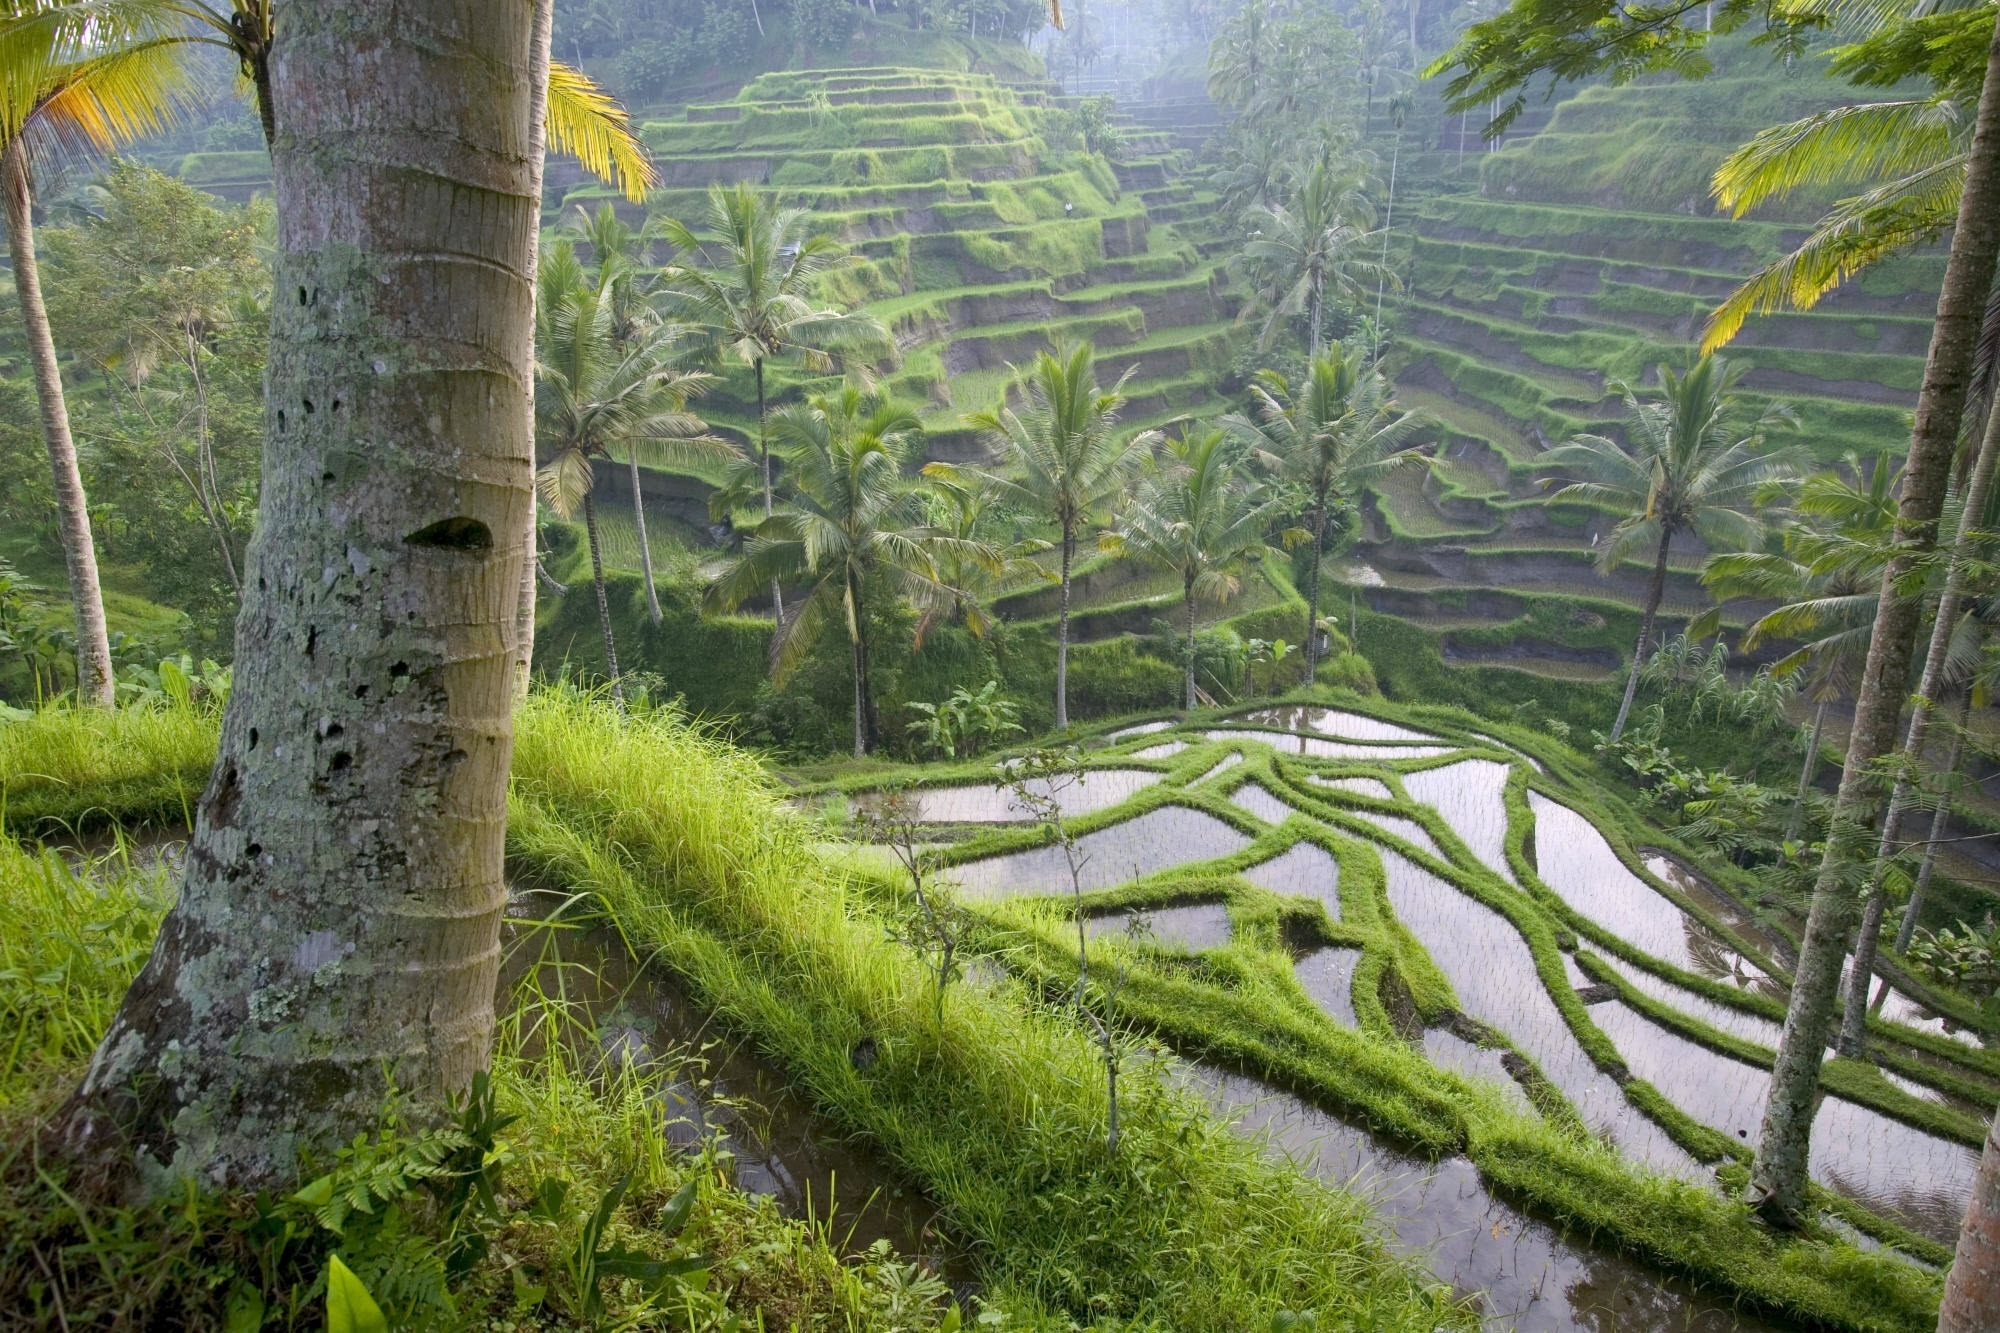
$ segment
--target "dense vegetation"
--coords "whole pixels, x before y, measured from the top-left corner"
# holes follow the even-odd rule
[[[398,143],[413,102],[321,93],[355,72],[347,30],[324,14],[38,0],[0,24],[0,174],[16,294],[0,333],[0,813],[0,970],[11,1027],[1,1293],[48,1319],[298,1324],[616,1318],[875,1326],[1446,1326],[1473,1313],[1367,1237],[1355,1199],[1319,1189],[1220,1130],[1153,1042],[1272,1083],[1422,1155],[1459,1154],[1507,1206],[1784,1320],[1870,1328],[1957,1327],[1986,1269],[1962,1260],[1946,1282],[1854,1246],[1854,1235],[1943,1268],[1948,1238],[1823,1179],[1812,1142],[1820,1091],[1938,1145],[1983,1142],[2000,1024],[1990,844],[2000,425],[1991,297],[2000,243],[2000,52],[1990,7],[1824,12],[1733,0],[1647,18],[1606,3],[1451,10],[1419,0],[1078,0],[769,0],[768,4],[540,2],[533,20],[396,48],[465,127],[421,165],[321,118],[336,101]],[[976,1274],[977,1301],[885,1247],[852,1254],[828,1222],[783,1217],[732,1187],[723,1139],[619,1161],[647,1101],[700,1076],[695,1052],[632,1063],[603,1013],[558,988],[561,927],[515,926],[497,1028],[483,994],[502,902],[505,872],[673,980],[926,1199]],[[1387,886],[1410,863],[1519,933],[1537,994],[1665,1155],[1636,1154],[1452,983]],[[1558,798],[1683,919],[1750,959],[1761,993],[1651,955],[1549,885],[1532,809]],[[1761,1118],[1730,1136],[1634,1072],[1587,1008],[1604,1003],[1758,1074]],[[1084,885],[1078,855],[1176,810],[1244,844]],[[1418,787],[1468,761],[1506,768],[1499,841],[1479,851]],[[1088,944],[1087,917],[1223,910],[1223,945]],[[1034,848],[1069,859],[1070,893],[979,902],[951,890]],[[128,1137],[202,1182],[169,1208],[77,1145]],[[1257,881],[1253,866],[1313,848],[1338,867],[1344,914]],[[999,832],[922,815],[927,792],[994,786],[1020,803]],[[506,216],[474,234],[411,180],[479,180]],[[1350,1014],[1302,988],[1309,948],[1355,952]],[[1500,1059],[1521,1094],[1445,1069],[1436,1031]],[[1363,752],[1289,713],[1244,708],[1356,708]],[[1143,790],[1080,815],[1061,796],[1110,771]],[[192,834],[177,873],[128,842],[147,827]],[[1713,903],[1643,861],[1649,847],[1701,872]],[[773,771],[823,809],[817,823],[778,803]],[[316,46],[317,61],[273,61],[274,33]],[[403,917],[378,894],[383,865],[405,880]],[[1367,727],[1435,742],[1398,758]]]

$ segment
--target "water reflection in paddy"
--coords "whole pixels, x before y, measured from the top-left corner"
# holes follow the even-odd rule
[[[1351,817],[1371,824],[1402,839],[1418,849],[1448,863],[1449,859],[1424,827],[1413,820],[1404,817],[1350,809],[1343,812]]]
[[[1317,775],[1309,775],[1307,780],[1315,784],[1351,792],[1362,796],[1385,801],[1394,799],[1394,794],[1387,784],[1379,779],[1363,777],[1350,777],[1330,778]]]
[[[1622,862],[1601,833],[1582,814],[1532,791],[1528,799],[1534,816],[1537,874],[1550,889],[1589,920],[1655,957],[1686,970],[1747,985],[1765,983],[1766,973],[1720,936],[1638,877]]]
[[[1229,798],[1232,804],[1269,823],[1278,824],[1296,812],[1288,805],[1255,782],[1247,782],[1233,791]]]
[[[1157,759],[1169,757],[1187,748],[1187,743],[1179,741],[1171,741],[1146,747],[1132,753],[1129,757],[1137,759]]]
[[[1693,991],[1652,975],[1642,969],[1599,958],[1643,994],[1714,1028],[1775,1051],[1782,1031],[1781,1023],[1709,999]]]
[[[1205,733],[1210,740],[1233,740],[1261,742],[1283,753],[1323,758],[1386,760],[1429,757],[1453,753],[1453,746],[1430,746],[1366,745],[1272,731],[1235,731],[1217,729]]]
[[[1091,938],[1113,935],[1133,936],[1164,946],[1196,952],[1229,944],[1231,937],[1231,924],[1226,906],[1218,902],[1136,911],[1129,911],[1090,917],[1085,922],[1086,935]],[[1133,923],[1143,921],[1143,928],[1135,932]]]
[[[1704,1178],[1699,1166],[1660,1129],[1627,1101],[1618,1086],[1592,1063],[1539,981],[1530,949],[1510,921],[1394,852],[1381,853],[1390,903],[1398,919],[1415,935],[1450,981],[1465,1012],[1505,1034],[1570,1100],[1591,1129],[1606,1135],[1628,1156],[1659,1171],[1695,1179]]]
[[[914,790],[908,793],[917,805],[917,819],[931,823],[1017,822],[1034,816],[1023,804],[1012,785],[979,784]],[[1084,770],[1076,780],[1054,789],[1054,797],[1064,816],[1079,816],[1119,804],[1145,788],[1162,780],[1160,774],[1131,769]],[[868,793],[856,798],[856,805],[864,811],[880,807],[880,793]],[[1035,779],[1028,784],[1031,793],[1045,797],[1052,791],[1048,779]]]
[[[1978,1160],[1974,1149],[1930,1135],[1858,1104],[1831,1095],[1822,1099],[1812,1130],[1809,1170],[1813,1178],[1947,1245],[1955,1240]],[[1769,1091],[1769,1072],[1723,1055],[1659,1026],[1624,1004],[1616,1001],[1591,1007],[1592,1017],[1611,1039],[1634,1074],[1652,1084],[1694,1118],[1750,1145],[1756,1144]]]
[[[1421,1257],[1433,1274],[1479,1302],[1493,1326],[1532,1333],[1774,1333],[1776,1328],[1621,1257],[1593,1252],[1492,1197],[1467,1159],[1454,1157],[1434,1164],[1378,1145],[1366,1132],[1250,1078],[1194,1067],[1186,1075],[1219,1110],[1234,1116],[1240,1130],[1267,1136],[1270,1144],[1322,1180],[1351,1190],[1369,1202],[1392,1250]]]
[[[1531,1115],[1537,1114],[1521,1086],[1505,1068],[1505,1052],[1475,1044],[1446,1029],[1434,1028],[1425,1030],[1423,1041],[1424,1054],[1433,1064],[1494,1086],[1516,1110]]]
[[[1250,839],[1212,815],[1178,806],[1167,806],[1083,836],[1077,841],[1085,860],[1079,877],[1085,891],[1108,887],[1172,866],[1227,856],[1249,845]],[[965,896],[973,899],[1070,891],[1071,881],[1068,862],[1060,845],[1049,845],[951,867],[945,873],[956,880]]]
[[[1239,753],[1232,752],[1195,779],[1196,783],[1205,781],[1243,762],[1243,756]]]
[[[1295,976],[1307,994],[1321,1010],[1336,1021],[1350,1028],[1359,1026],[1352,998],[1353,975],[1361,956],[1360,950],[1348,948],[1324,948],[1298,961],[1295,966]]]
[[[1253,865],[1243,872],[1243,877],[1252,883],[1276,893],[1320,899],[1331,919],[1338,920],[1341,913],[1338,866],[1332,855],[1316,844],[1301,841],[1274,858]]]
[[[1410,798],[1435,808],[1478,860],[1510,883],[1515,881],[1505,855],[1507,824],[1504,791],[1511,767],[1493,760],[1475,759],[1404,775],[1402,783]]]
[[[1170,719],[1129,726],[1110,733],[1107,740],[1118,741],[1137,736],[1153,734],[1170,728],[1176,724]]]
[[[1314,731],[1356,740],[1373,741],[1436,741],[1436,736],[1353,713],[1317,707],[1295,706],[1258,709],[1239,715],[1236,720],[1281,728],[1290,731]]]

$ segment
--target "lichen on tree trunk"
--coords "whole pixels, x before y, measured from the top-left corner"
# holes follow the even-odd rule
[[[374,1123],[391,1083],[423,1110],[465,1085],[489,1057],[498,956],[514,634],[532,464],[524,401],[531,364],[531,245],[537,220],[530,106],[531,8],[501,0],[324,0],[288,10],[271,58],[278,227],[261,507],[237,627],[238,662],[212,777],[198,807],[181,895],[69,1108],[65,1132],[72,1152],[137,1150],[172,1173],[238,1186],[284,1183],[305,1149],[324,1154]]]

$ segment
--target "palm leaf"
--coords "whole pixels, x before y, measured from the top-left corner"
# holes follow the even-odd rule
[[[575,156],[592,175],[616,187],[633,203],[641,202],[658,180],[645,149],[634,132],[626,109],[581,71],[558,61],[550,61],[545,118],[548,148]]]

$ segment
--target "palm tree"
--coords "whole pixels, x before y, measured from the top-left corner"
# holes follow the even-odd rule
[[[622,705],[623,699],[592,488],[595,461],[625,450],[635,471],[642,456],[653,465],[684,465],[734,457],[736,449],[708,433],[703,423],[686,409],[688,400],[707,389],[713,376],[677,365],[676,327],[642,328],[623,343],[613,334],[613,297],[606,281],[590,282],[568,241],[558,242],[542,260],[537,301],[537,436],[550,457],[537,478],[542,496],[564,518],[581,509],[585,525],[611,692]]]
[[[1325,307],[1330,300],[1362,301],[1370,281],[1400,287],[1398,279],[1377,261],[1361,254],[1362,243],[1370,239],[1374,212],[1361,187],[1360,172],[1336,167],[1323,153],[1294,180],[1288,203],[1254,206],[1244,217],[1251,234],[1237,258],[1236,267],[1253,288],[1254,299],[1244,311],[1265,310],[1266,317],[1259,336],[1259,349],[1268,349],[1286,320],[1304,315],[1308,324],[1308,355],[1316,359],[1322,352]]]
[[[940,555],[975,556],[976,544],[948,536],[928,524],[923,491],[904,476],[905,465],[916,455],[919,426],[916,419],[850,385],[773,413],[770,431],[787,466],[789,501],[748,535],[742,555],[723,570],[708,591],[711,606],[731,610],[779,578],[801,578],[811,585],[802,603],[779,627],[773,674],[782,683],[831,624],[843,624],[850,642],[853,670],[854,758],[865,756],[879,732],[870,679],[867,597],[871,589],[885,586],[930,615],[950,608],[955,592],[937,576]],[[973,629],[984,628],[975,610]]]
[[[1088,342],[1041,352],[1017,382],[1026,400],[1019,412],[1004,405],[967,418],[1002,456],[1008,470],[993,473],[934,464],[925,469],[928,475],[977,477],[999,496],[1046,516],[1057,527],[1060,597],[1058,622],[1055,725],[1067,728],[1067,667],[1072,567],[1079,538],[1119,500],[1145,452],[1160,438],[1154,431],[1122,437],[1116,428],[1127,374],[1107,393],[1097,385],[1093,347]]]
[[[58,507],[58,525],[76,619],[77,691],[82,703],[110,707],[114,698],[112,667],[92,530],[68,416],[61,374],[44,304],[34,242],[32,203],[34,174],[77,152],[105,152],[164,127],[192,96],[190,81],[170,42],[135,37],[124,23],[110,23],[90,32],[64,14],[61,6],[28,0],[0,30],[0,202]]]
[[[1307,684],[1315,680],[1322,561],[1329,517],[1336,507],[1356,503],[1363,487],[1399,468],[1419,465],[1423,456],[1405,444],[1423,422],[1419,416],[1399,412],[1386,381],[1375,369],[1364,367],[1362,348],[1347,351],[1337,342],[1328,354],[1310,362],[1305,380],[1295,390],[1278,371],[1261,371],[1252,386],[1256,420],[1235,413],[1223,419],[1223,426],[1251,442],[1260,461],[1305,496],[1312,554],[1305,633]]]
[[[708,225],[718,239],[719,254],[710,262],[700,237],[684,223],[669,218],[661,226],[661,235],[685,255],[665,272],[674,313],[701,329],[721,354],[753,369],[765,518],[774,513],[765,377],[766,361],[791,356],[812,370],[832,370],[841,351],[869,357],[891,351],[894,345],[878,319],[865,312],[848,312],[815,303],[816,279],[847,261],[845,249],[829,235],[808,233],[806,210],[782,207],[775,195],[761,196],[741,183],[731,186],[716,185],[710,190]],[[776,583],[770,588],[776,619],[783,621],[782,595]]]
[[[1851,867],[1869,848],[1865,817],[1876,796],[1875,764],[1894,748],[1922,611],[1900,588],[1934,551],[1979,335],[2000,251],[2000,25],[1988,37],[1986,65],[1902,480],[1895,552],[1884,568],[1876,615],[1823,859],[1807,920],[1748,1193],[1760,1213],[1778,1225],[1797,1226],[1805,1205],[1811,1124],[1818,1096],[1820,1067],[1834,1015],[1842,964],[1855,922]]]
[[[516,0],[465,0],[448,21],[412,28],[441,11],[360,0],[318,0],[283,10],[284,59],[273,63],[280,215],[273,285],[309,298],[273,302],[260,530],[248,553],[234,680],[176,901],[65,1117],[65,1148],[115,1158],[136,1144],[197,1167],[204,1185],[255,1190],[279,1185],[376,1124],[392,1085],[430,1120],[465,1090],[489,1057],[503,909],[512,617],[533,459],[525,402],[532,337],[529,257],[538,203],[525,146],[532,86],[528,13]],[[275,966],[303,980],[316,965],[338,985],[283,982],[284,1022],[271,1024]],[[449,134],[436,133],[439,106],[457,108]],[[204,1004],[183,998],[197,976]]]
[[[1773,678],[1803,677],[1814,709],[1786,839],[1797,837],[1803,828],[1806,800],[1817,765],[1827,708],[1858,680],[1876,608],[1880,572],[1889,557],[1896,507],[1897,460],[1882,455],[1870,464],[1849,453],[1841,469],[1813,473],[1799,485],[1783,535],[1783,551],[1724,552],[1710,557],[1700,577],[1718,604],[1689,625],[1686,636],[1696,640],[1719,629],[1721,603],[1736,597],[1772,598],[1781,604],[1746,627],[1740,646],[1747,652],[1768,640],[1793,641],[1798,645],[1770,666]]]
[[[995,528],[1010,519],[993,487],[976,475],[957,476],[928,471],[926,498],[931,526],[967,544],[939,553],[939,578],[954,591],[952,619],[967,626],[979,623],[991,601],[1049,577],[1046,571],[1030,557],[1033,553],[1048,550],[1049,543],[1031,538],[1003,542],[992,535]]]
[[[1220,104],[1239,109],[1249,106],[1261,94],[1266,73],[1277,55],[1278,26],[1263,0],[1250,0],[1224,25],[1211,44],[1208,65],[1207,92]]]
[[[1711,548],[1753,546],[1764,529],[1755,514],[1762,491],[1792,474],[1794,451],[1764,452],[1766,432],[1777,425],[1797,423],[1787,406],[1773,403],[1746,430],[1737,424],[1740,402],[1731,391],[1743,372],[1718,358],[1703,356],[1683,378],[1660,366],[1664,402],[1641,402],[1631,386],[1617,385],[1628,407],[1630,445],[1625,447],[1601,435],[1580,434],[1542,456],[1541,465],[1579,476],[1552,496],[1551,503],[1575,501],[1611,506],[1623,514],[1599,555],[1599,568],[1608,572],[1635,548],[1654,547],[1654,559],[1628,679],[1610,737],[1615,742],[1626,726],[1664,592],[1672,541],[1682,533],[1694,534]]]
[[[1195,647],[1197,598],[1221,604],[1241,588],[1235,570],[1252,554],[1261,550],[1271,502],[1260,499],[1246,472],[1250,446],[1239,437],[1219,428],[1169,437],[1147,470],[1119,528],[1107,536],[1107,545],[1113,550],[1131,550],[1174,571],[1182,580],[1185,617],[1185,708],[1196,708]]]
[[[604,309],[608,336],[621,354],[659,332],[662,322],[656,309],[657,275],[647,268],[650,248],[642,231],[624,222],[608,201],[592,214],[581,209],[570,236],[591,246],[595,272],[591,276]],[[627,450],[639,558],[650,623],[659,626],[663,617],[658,597],[645,514],[639,450]]]
[[[1886,865],[1896,851],[1916,771],[1927,747],[1936,702],[1953,670],[1954,644],[1969,620],[1961,612],[1976,583],[1991,581],[1992,567],[1979,558],[2000,456],[2000,411],[1990,410],[1963,494],[1958,499],[1958,520],[1923,666],[1912,703],[1911,715],[1902,745],[1902,760],[1883,818],[1872,882],[1857,941],[1838,1046],[1841,1055],[1856,1059],[1863,1054],[1865,1010],[1887,901]]]

